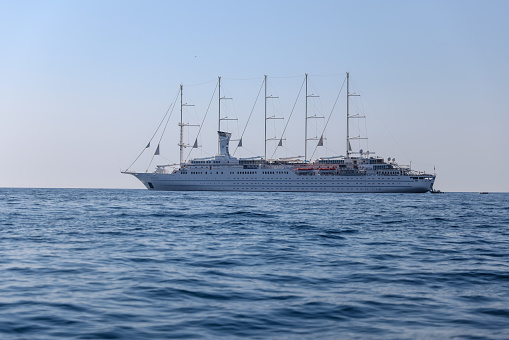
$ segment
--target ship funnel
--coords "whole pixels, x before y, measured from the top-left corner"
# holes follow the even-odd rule
[[[229,150],[229,143],[231,135],[231,133],[226,132],[218,131],[219,141],[219,155],[221,156],[225,156],[230,157]]]

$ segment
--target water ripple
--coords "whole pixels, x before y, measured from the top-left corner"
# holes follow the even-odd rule
[[[463,193],[439,195],[360,194],[218,193],[172,193],[141,190],[9,189],[0,189],[0,339],[108,339],[131,338],[144,339],[261,338],[376,338],[405,339],[424,338],[505,339],[509,337],[509,217],[509,194],[482,195]]]

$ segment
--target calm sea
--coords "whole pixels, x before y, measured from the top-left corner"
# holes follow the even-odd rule
[[[46,189],[5,189],[0,189],[0,339],[66,339],[237,338],[328,339],[357,338],[414,339],[418,338],[509,339],[509,194],[448,193],[444,194],[381,194],[152,192],[147,190]]]

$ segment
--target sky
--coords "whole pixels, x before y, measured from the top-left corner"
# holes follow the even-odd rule
[[[200,148],[192,151],[191,157],[207,157],[217,153],[217,91],[213,97],[218,75],[222,77],[221,95],[234,99],[222,101],[222,113],[233,121],[223,121],[223,128],[232,132],[232,138],[239,138],[252,111],[243,139],[243,147],[234,155],[245,157],[263,155],[263,93],[255,103],[264,75],[268,76],[268,95],[280,97],[268,100],[268,114],[285,119],[269,121],[268,137],[280,137],[285,125],[284,146],[274,156],[285,157],[304,155],[304,94],[297,95],[308,72],[308,93],[319,96],[308,99],[309,115],[325,118],[310,119],[309,138],[319,137],[329,116],[325,137],[325,147],[319,149],[315,156],[332,156],[345,153],[345,89],[341,89],[346,72],[350,73],[351,91],[362,95],[352,99],[352,111],[367,117],[359,121],[359,134],[367,134],[370,143],[364,149],[383,157],[394,157],[398,163],[412,165],[412,169],[437,173],[435,187],[443,191],[484,191],[509,192],[509,158],[505,154],[509,141],[509,66],[508,1],[114,1],[0,1],[0,187],[113,188],[144,188],[137,179],[119,172],[127,169],[148,143],[183,84],[185,102],[194,106],[185,107],[185,123],[204,126],[186,128],[186,142],[193,144],[198,132]],[[147,150],[130,170],[152,171],[156,165],[178,162],[178,124],[180,104],[177,100],[163,137],[160,129]],[[158,143],[162,154],[151,159]]]

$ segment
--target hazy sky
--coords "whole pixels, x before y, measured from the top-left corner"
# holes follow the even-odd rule
[[[309,73],[310,91],[321,96],[313,99],[312,112],[327,118],[346,73],[350,71],[353,89],[362,95],[354,107],[366,115],[370,150],[383,157],[390,156],[414,169],[437,172],[436,188],[447,191],[509,191],[507,148],[509,144],[509,40],[509,1],[69,1],[0,1],[0,187],[56,187],[143,188],[135,177],[119,174],[128,167],[147,143],[176,95],[180,84],[184,84],[185,100],[196,106],[187,108],[188,123],[201,123],[210,101],[218,76],[223,76],[224,94],[234,99],[225,103],[224,112],[239,121],[227,121],[234,135],[242,132],[265,74],[269,76],[270,94],[281,97],[270,101],[272,113],[286,117],[270,130],[277,134],[287,122],[305,73]],[[277,156],[303,155],[303,97],[297,103],[286,134],[285,147]],[[243,141],[246,148],[236,156],[263,155],[263,107],[258,101]],[[333,115],[322,155],[344,154],[344,101],[342,97]],[[196,157],[209,156],[216,151],[217,97],[212,104],[199,139],[202,148],[192,153]],[[154,159],[153,165],[178,161],[177,113],[173,112],[161,145],[161,156]],[[155,137],[150,150],[134,166],[134,170],[145,171],[159,137]],[[315,119],[311,134],[318,134],[325,119]],[[190,128],[189,142],[193,144],[197,128]]]

